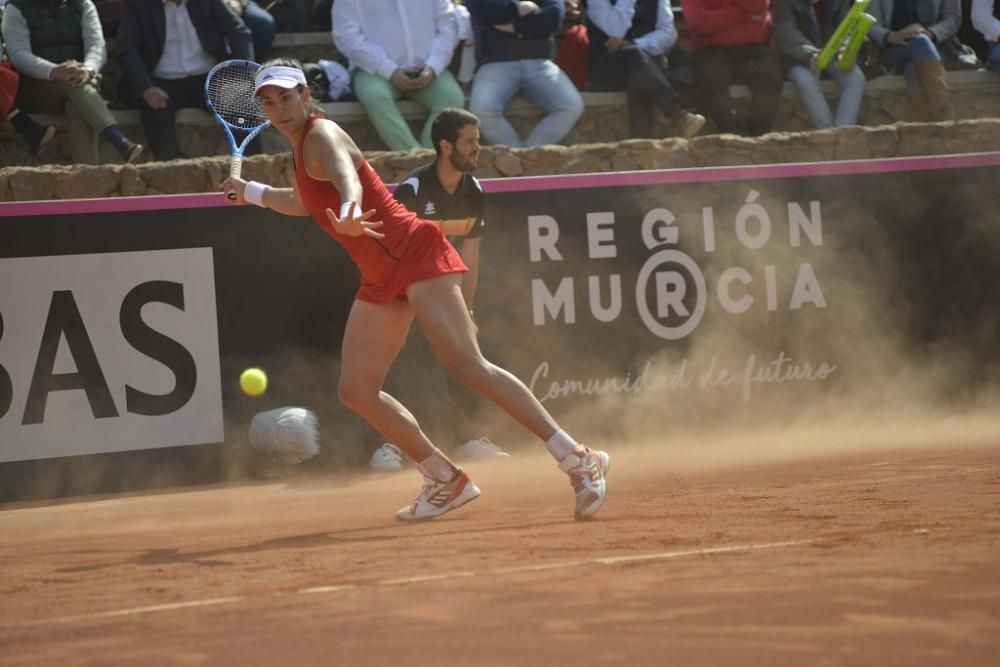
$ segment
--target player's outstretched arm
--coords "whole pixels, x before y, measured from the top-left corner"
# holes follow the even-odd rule
[[[277,188],[252,181],[246,181],[237,177],[228,177],[220,186],[222,191],[228,195],[232,193],[236,198],[229,200],[233,205],[253,204],[268,208],[289,216],[308,216],[309,212],[294,188]]]

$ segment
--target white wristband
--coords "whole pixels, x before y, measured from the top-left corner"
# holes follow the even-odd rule
[[[270,186],[254,181],[250,181],[246,183],[244,194],[245,201],[260,207],[265,207],[263,200],[263,196],[266,191],[270,189]]]
[[[343,219],[349,217],[351,205],[355,202],[348,201],[343,203],[340,210],[339,219],[343,220]],[[359,212],[360,205],[355,205],[355,213]]]

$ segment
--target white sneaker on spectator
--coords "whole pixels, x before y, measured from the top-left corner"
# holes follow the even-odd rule
[[[372,469],[382,472],[389,472],[402,470],[403,464],[403,457],[400,449],[391,443],[385,443],[374,451],[370,459],[369,464]]]
[[[509,458],[510,455],[484,436],[476,439],[470,440],[459,446],[455,451],[456,457],[466,459]]]

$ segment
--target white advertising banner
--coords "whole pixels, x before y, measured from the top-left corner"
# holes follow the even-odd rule
[[[213,256],[212,248],[179,249],[0,259],[0,462],[4,462],[220,442],[224,440],[219,343]]]

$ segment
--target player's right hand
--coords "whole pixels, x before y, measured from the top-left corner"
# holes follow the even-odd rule
[[[375,209],[370,209],[358,217],[357,212],[361,207],[352,203],[348,213],[345,217],[339,218],[332,209],[326,208],[325,213],[333,228],[337,232],[352,237],[365,235],[375,238],[384,238],[385,234],[377,231],[377,228],[382,226],[384,222],[369,220],[376,213]]]
[[[225,193],[228,201],[234,205],[242,205],[246,203],[245,196],[245,192],[247,181],[238,177],[228,176],[220,185],[220,190]]]

